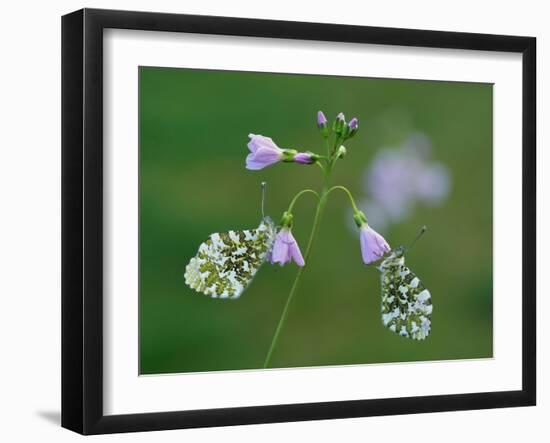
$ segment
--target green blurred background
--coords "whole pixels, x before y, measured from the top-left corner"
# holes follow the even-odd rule
[[[419,206],[409,218],[391,226],[385,235],[392,246],[409,242],[424,223],[430,227],[426,236],[407,254],[407,263],[431,291],[433,301],[432,332],[426,341],[416,342],[397,336],[381,325],[379,271],[361,263],[357,231],[350,229],[348,203],[342,194],[332,193],[308,267],[272,359],[273,367],[291,367],[492,357],[492,85],[484,84],[213,71],[140,67],[140,369],[143,374],[261,368],[297,269],[296,265],[278,266],[264,265],[239,300],[216,300],[190,290],[183,281],[184,268],[201,243],[212,233],[256,227],[260,220],[260,181],[268,182],[266,210],[277,222],[294,194],[303,188],[320,186],[320,168],[283,163],[258,172],[244,169],[249,132],[272,137],[279,146],[324,152],[322,140],[315,125],[316,114],[321,108],[330,120],[340,111],[360,119],[360,129],[356,137],[346,143],[349,155],[338,163],[332,183],[345,185],[359,197],[364,195],[364,171],[380,147],[401,143],[412,131],[421,131],[433,142],[432,158],[445,164],[452,178],[452,190],[444,203],[437,207]],[[305,198],[296,206],[294,234],[304,249],[314,211],[314,200]]]

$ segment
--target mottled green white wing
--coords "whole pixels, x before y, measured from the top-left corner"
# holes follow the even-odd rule
[[[430,292],[423,285],[419,278],[405,265],[403,256],[397,256],[393,253],[383,261],[380,267],[382,274],[381,280],[382,292],[382,321],[384,325],[394,332],[402,336],[417,340],[423,340],[429,335],[431,327],[432,302]]]
[[[196,291],[215,298],[228,298],[233,299],[238,298],[251,282],[257,271],[266,259],[272,247],[275,235],[275,227],[270,217],[265,217],[257,229],[238,231],[230,231],[226,233],[213,233],[206,241],[201,244],[195,257],[192,258],[186,268],[184,276],[186,284]]]

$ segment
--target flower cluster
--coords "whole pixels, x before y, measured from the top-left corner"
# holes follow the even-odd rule
[[[319,111],[317,115],[317,126],[327,145],[327,155],[319,155],[309,151],[301,152],[295,149],[282,149],[269,137],[253,134],[249,134],[248,148],[250,152],[246,159],[246,168],[252,170],[259,170],[279,162],[292,162],[307,165],[318,163],[325,174],[326,183],[336,161],[343,158],[347,152],[343,142],[355,136],[359,128],[359,120],[354,117],[347,123],[343,113],[338,113],[331,126],[323,112]],[[278,232],[275,238],[273,248],[268,258],[272,264],[277,263],[281,265],[294,261],[298,266],[305,266],[305,261],[299,246],[292,233],[293,214],[292,209],[296,199],[305,192],[312,192],[323,202],[332,190],[341,189],[345,191],[349,197],[354,210],[354,217],[360,233],[360,246],[362,259],[365,264],[370,264],[383,258],[384,254],[390,251],[390,247],[384,238],[369,226],[364,213],[358,210],[349,190],[341,186],[331,188],[325,187],[324,192],[321,196],[314,191],[308,190],[303,191],[297,195],[290,205],[289,209],[283,214]]]

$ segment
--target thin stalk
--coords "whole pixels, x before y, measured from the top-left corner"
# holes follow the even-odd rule
[[[317,195],[319,199],[317,205],[307,246],[304,258],[305,265],[299,269],[292,285],[281,316],[274,335],[263,366],[265,369],[269,366],[273,353],[288,315],[289,308],[294,296],[297,291],[303,274],[308,264],[313,245],[318,231],[329,193],[337,187],[329,189],[329,184],[331,175],[336,159],[334,155],[329,155],[327,162],[327,167],[323,170],[324,174],[323,186],[321,192]],[[291,204],[291,208],[299,196],[304,192],[314,192],[310,190],[304,190],[295,196]],[[338,136],[333,144],[336,146],[340,140]],[[327,148],[330,149],[329,145],[327,140]]]
[[[298,288],[302,276],[307,266],[313,245],[325,207],[328,193],[327,192],[327,186],[325,185],[317,205],[312,227],[307,245],[304,259],[305,265],[299,268],[290,291],[284,308],[274,335],[263,366],[264,368],[268,367],[274,350],[278,341],[282,329],[286,320],[291,302]]]
[[[319,198],[320,200],[319,194],[315,191],[311,189],[304,189],[296,194],[289,205],[288,210],[288,212],[292,212],[292,210],[297,200],[303,195],[307,193],[311,193],[315,195],[319,201]]]
[[[314,163],[319,166],[323,173],[325,173],[325,169],[321,163],[319,162]]]
[[[346,193],[353,208],[354,212],[359,212],[359,210],[351,193],[345,186],[337,185],[339,186],[334,186],[330,188],[327,192],[327,195],[331,193],[332,191],[337,190],[341,190]]]

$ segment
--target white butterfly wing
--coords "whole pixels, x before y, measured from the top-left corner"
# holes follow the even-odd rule
[[[431,332],[431,317],[433,306],[430,292],[424,286],[420,280],[410,269],[405,266],[404,257],[397,258],[391,255],[382,264],[380,268],[382,272],[381,282],[382,290],[382,304],[381,308],[383,324],[392,331],[402,336],[416,340],[424,340]]]
[[[239,297],[253,279],[257,271],[266,259],[272,247],[275,236],[275,227],[271,219],[266,217],[256,229],[211,234],[207,240],[201,244],[196,255],[190,261],[186,268],[184,276],[186,284],[196,291],[215,298],[224,298],[235,299]]]

